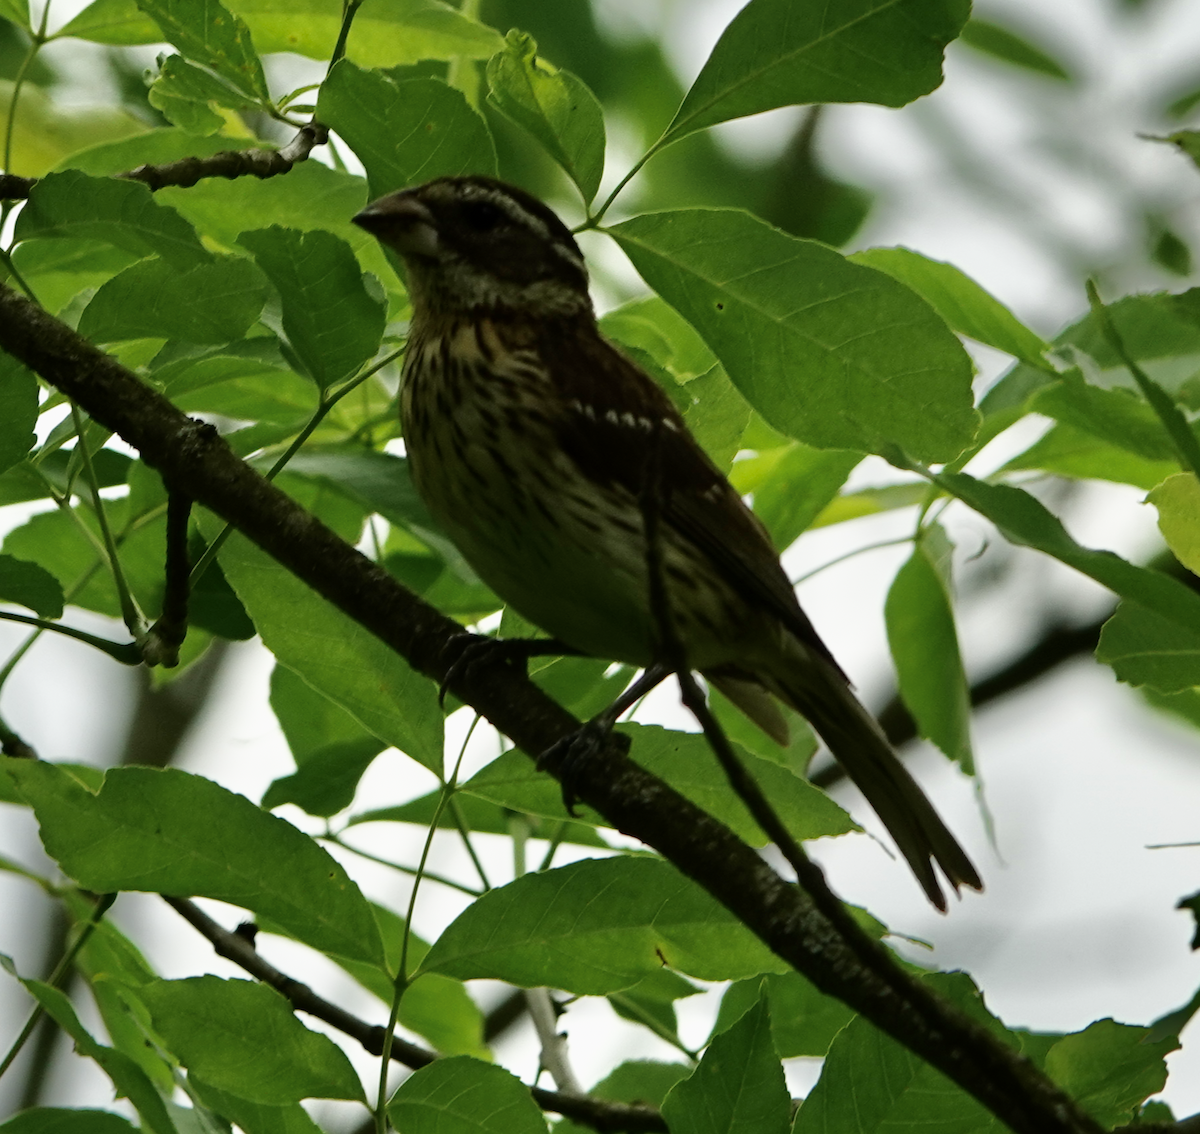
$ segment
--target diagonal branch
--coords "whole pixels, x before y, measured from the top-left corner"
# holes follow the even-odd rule
[[[620,742],[608,742],[574,779],[578,795],[620,830],[656,849],[679,870],[705,888],[780,956],[825,992],[841,1000],[955,1081],[1019,1134],[1098,1134],[1100,1127],[1034,1065],[948,1003],[920,988],[898,965],[888,978],[865,965],[803,890],[788,883],[726,827],[626,758]],[[406,658],[409,664],[436,682],[446,679],[451,659],[445,649],[462,628],[427,605],[238,459],[212,427],[192,420],[77,333],[6,287],[0,287],[0,346],[79,403],[95,419],[140,451],[145,462],[159,471],[170,491],[183,493],[228,521],[295,575]],[[542,753],[580,724],[521,674],[503,670],[477,676],[469,671],[452,674],[448,687],[528,753]]]
[[[295,137],[279,150],[256,148],[241,150],[226,150],[204,157],[189,157],[158,165],[143,165],[117,176],[125,179],[141,181],[153,191],[166,187],[188,188],[209,177],[218,177],[233,180],[247,175],[263,179],[287,173],[298,163],[307,159],[312,149],[328,140],[329,129],[319,123],[314,122],[300,128]],[[27,198],[38,179],[0,173],[0,199],[18,200]]]
[[[247,935],[226,930],[190,900],[164,896],[164,900],[213,944],[214,951],[282,994],[296,1009],[323,1021],[359,1042],[369,1053],[377,1057],[382,1053],[385,1028],[372,1025],[319,996],[307,985],[278,970],[260,955]],[[544,1110],[559,1114],[601,1132],[628,1132],[636,1134],[665,1134],[667,1126],[655,1108],[560,1093],[534,1087],[530,1089],[533,1099]],[[389,1049],[392,1060],[415,1070],[427,1066],[440,1057],[436,1053],[394,1035]]]

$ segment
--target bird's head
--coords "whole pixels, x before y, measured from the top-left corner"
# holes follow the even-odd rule
[[[591,309],[585,264],[572,234],[555,213],[530,193],[490,177],[444,177],[379,198],[358,213],[352,220],[404,258],[416,314],[496,310],[531,316],[574,315]]]

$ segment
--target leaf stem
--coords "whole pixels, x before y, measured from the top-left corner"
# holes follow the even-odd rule
[[[134,639],[140,642],[145,636],[147,624],[132,594],[120,563],[116,545],[107,518],[104,502],[100,494],[99,483],[86,439],[86,424],[76,402],[72,400],[70,404],[72,417],[85,472],[91,491],[93,503],[117,593],[124,623]]]
[[[329,64],[326,74],[344,57],[348,38],[355,15],[362,4],[362,0],[344,0],[342,14],[342,21],[338,37]]]
[[[115,901],[117,893],[99,895],[91,917],[85,925],[77,939],[56,966],[46,983],[56,988],[73,965],[77,956],[92,934],[102,918]],[[34,1008],[21,1032],[0,1064],[0,1078],[4,1075],[13,1063],[28,1040],[41,1017],[43,1008],[39,1005]]]
[[[402,346],[389,354],[331,394],[323,394],[316,410],[308,422],[264,476],[267,481],[273,480],[308,439],[336,404],[343,398],[387,365],[396,360],[406,349]],[[190,582],[193,588],[206,571],[233,530],[233,525],[226,524],[198,560],[191,571]]]
[[[364,859],[409,875],[417,875],[418,869],[370,853],[343,840],[340,834],[332,833],[316,836],[323,841],[330,842],[339,847]],[[457,890],[473,897],[479,897],[484,892],[444,876],[426,870],[423,875],[428,880]]]
[[[143,659],[141,651],[136,643],[117,643],[56,622],[10,612],[0,611],[0,620],[16,622],[36,627],[40,630],[57,633],[95,647],[122,664],[132,666],[140,665]]]
[[[1094,280],[1089,278],[1086,285],[1089,302],[1104,335],[1115,352],[1130,372],[1142,393],[1164,426],[1174,445],[1181,464],[1195,475],[1200,478],[1200,442],[1170,395],[1141,368],[1130,354],[1113,321],[1110,312],[1101,299]]]
[[[377,1101],[374,1115],[376,1134],[386,1134],[387,1080],[395,1029],[397,1024],[401,1001],[410,981],[407,965],[413,915],[422,879],[425,875],[427,862],[442,811],[457,788],[457,779],[468,744],[481,718],[477,712],[462,742],[451,777],[443,783],[438,802],[429,825],[425,841],[417,868],[404,923],[400,959],[394,983],[394,990],[387,1029],[382,1046]]]

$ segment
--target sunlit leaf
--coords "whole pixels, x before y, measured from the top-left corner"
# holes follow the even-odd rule
[[[133,181],[89,176],[74,170],[49,174],[36,184],[17,220],[15,234],[17,241],[47,236],[80,238],[104,241],[142,257],[156,253],[181,271],[211,259],[191,225],[173,209],[158,203],[145,185]]]
[[[1096,652],[1097,659],[1111,666],[1119,679],[1135,686],[1147,685],[1164,694],[1180,693],[1200,685],[1200,632],[1176,620],[1129,602],[1121,602],[1114,615],[1104,625]]]
[[[1146,500],[1158,510],[1158,524],[1164,538],[1178,560],[1196,574],[1200,574],[1200,485],[1194,473],[1179,473],[1166,479],[1152,490]]]
[[[317,115],[340,134],[366,168],[372,196],[377,196],[439,176],[479,173],[495,175],[497,163],[494,144],[484,120],[469,105],[461,93],[434,79],[393,80],[380,72],[363,70],[344,60],[336,65],[321,87]]]
[[[1049,345],[1017,319],[1007,307],[954,265],[926,257],[906,247],[870,249],[852,254],[847,258],[891,275],[917,292],[931,305],[953,330],[1018,358],[1040,369],[1052,369],[1043,356]]]
[[[134,264],[100,287],[81,315],[78,327],[81,334],[102,343],[138,338],[170,338],[196,343],[224,343],[241,338],[257,319],[268,292],[262,272],[244,257],[223,256],[182,269],[163,258],[147,259]]]
[[[370,732],[429,767],[440,767],[442,756],[442,718],[434,684],[411,669],[398,654],[325,600],[243,537],[234,534],[223,547],[220,560],[230,584],[245,606],[268,647],[281,662],[326,696],[344,708]]]
[[[524,876],[509,885],[490,891],[460,915],[434,944],[422,968],[464,979],[493,978],[528,987],[547,985],[586,995],[604,994],[630,987],[665,964],[678,971],[706,980],[730,979],[783,970],[786,966],[716,901],[668,864],[655,859],[620,857],[579,862],[565,867]]]
[[[158,24],[164,38],[189,59],[210,68],[247,95],[264,102],[270,98],[262,66],[246,24],[217,0],[137,0],[138,6]]]
[[[523,1083],[504,1068],[466,1056],[456,1056],[440,1060],[415,1072],[403,1082],[388,1105],[388,1115],[396,1129],[409,1134],[545,1134],[545,1119]]]
[[[575,182],[586,202],[590,202],[598,190],[604,167],[605,135],[602,109],[587,85],[570,72],[556,68],[537,56],[537,43],[526,33],[513,29],[508,33],[504,49],[488,62],[489,101],[502,113],[531,134]]]
[[[332,234],[318,229],[307,232],[276,226],[241,233],[238,241],[251,252],[279,295],[282,308],[282,329],[292,350],[306,372],[322,390],[354,376],[378,351],[386,319],[386,305],[381,295],[370,292],[351,247]]]
[[[110,770],[96,795],[59,767],[45,762],[4,758],[6,769],[36,813],[44,846],[69,876],[96,893],[131,890],[207,896],[268,915],[287,926],[301,940],[321,950],[354,957],[370,963],[382,963],[382,948],[374,918],[359,889],[335,860],[289,823],[261,811],[246,799],[201,777],[174,769],[120,768]]]
[[[926,461],[950,460],[969,444],[977,427],[971,392],[971,362],[957,339],[921,298],[885,274],[851,263],[827,246],[794,238],[739,210],[686,210],[642,215],[608,229],[641,274],[706,340],[746,399],[776,430],[816,447],[888,452],[896,445]]]
[[[362,1087],[346,1055],[329,1037],[309,1030],[300,1023],[287,999],[266,985],[247,980],[226,980],[210,975],[180,980],[159,980],[138,988],[137,995],[149,1008],[155,1029],[184,1066],[211,1086],[261,1104],[281,1106],[308,1098],[363,1099]]]
[[[970,698],[955,627],[950,576],[950,558],[954,547],[937,524],[927,527],[907,562],[900,568],[888,592],[885,613],[890,650],[896,666],[901,696],[917,723],[921,735],[927,737],[970,775],[974,770],[970,736]]]
[[[764,989],[755,1005],[727,1030],[712,1040],[692,1075],[674,1087],[663,1102],[663,1114],[673,1134],[708,1134],[715,1131],[753,1131],[757,1134],[786,1134],[791,1116],[791,1099],[785,1084],[783,1069],[772,1041],[770,1011]]]
[[[935,89],[941,82],[943,47],[958,35],[970,11],[966,0],[845,0],[832,4],[797,4],[792,0],[750,0],[727,27],[685,98],[663,139],[670,141],[712,124],[791,104],[865,102],[899,107]]]

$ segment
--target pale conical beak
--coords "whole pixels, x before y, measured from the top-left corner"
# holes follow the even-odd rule
[[[438,233],[432,212],[409,190],[404,190],[380,198],[368,205],[352,218],[353,222],[402,255],[436,259],[439,251]]]

